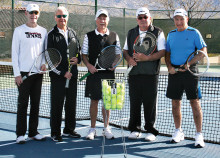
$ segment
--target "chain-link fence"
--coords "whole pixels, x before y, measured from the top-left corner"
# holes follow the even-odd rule
[[[95,10],[101,8],[106,8],[110,15],[110,22],[108,28],[112,31],[116,31],[120,38],[121,46],[123,47],[128,30],[136,26],[137,24],[135,15],[136,13],[136,9],[131,9],[121,8],[94,6],[90,5],[72,4],[73,1],[69,0],[69,4],[61,3],[65,1],[60,1],[57,3],[51,1],[47,2],[41,1],[32,1],[6,0],[2,0],[0,3],[0,61],[10,61],[11,55],[11,44],[13,32],[14,28],[25,23],[26,19],[24,12],[25,12],[25,7],[30,3],[35,3],[39,5],[41,12],[38,24],[44,27],[49,31],[54,27],[55,23],[54,16],[54,12],[58,6],[65,6],[68,10],[70,14],[68,26],[74,29],[77,33],[81,43],[82,44],[84,36],[86,33],[96,28],[95,20]],[[220,32],[218,28],[220,21],[220,11],[218,12],[190,12],[190,14],[197,14],[198,16],[193,16],[196,18],[190,20],[190,25],[198,29],[199,29],[207,44],[209,53],[220,53]],[[167,16],[173,13],[173,11],[162,10],[150,10],[153,20],[153,24],[163,29],[166,36],[172,29],[175,29],[175,27],[172,19]],[[211,18],[207,19],[211,14],[215,14]],[[202,18],[198,15],[202,14]]]

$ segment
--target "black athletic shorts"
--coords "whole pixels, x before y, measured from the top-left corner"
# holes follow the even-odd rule
[[[85,97],[89,97],[92,100],[98,100],[102,99],[102,91],[101,80],[104,79],[115,79],[115,76],[113,71],[101,71],[97,72],[87,77],[86,84],[85,93]]]
[[[195,99],[199,99],[203,96],[201,96],[201,92],[199,84],[199,77],[197,76],[192,75],[190,72],[186,71],[187,72],[179,72],[175,74],[169,74],[168,79],[168,84],[166,96],[171,99],[177,100],[181,100],[184,92],[185,92],[188,100]]]

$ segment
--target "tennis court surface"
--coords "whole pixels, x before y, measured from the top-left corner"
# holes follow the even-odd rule
[[[126,81],[124,108],[119,113],[119,110],[112,110],[110,121],[116,139],[112,140],[106,140],[106,144],[104,152],[104,157],[123,157],[123,145],[121,137],[122,137],[120,126],[123,125],[128,157],[148,157],[152,158],[159,157],[182,157],[206,157],[215,158],[219,157],[220,149],[220,90],[220,73],[207,73],[201,77],[200,84],[203,96],[201,103],[204,117],[203,132],[206,143],[206,148],[195,148],[193,139],[196,131],[194,126],[192,112],[189,103],[184,96],[182,107],[183,121],[182,128],[187,139],[177,144],[171,144],[169,141],[174,130],[174,125],[172,117],[171,105],[171,101],[165,97],[167,84],[167,72],[162,70],[159,79],[157,114],[157,118],[155,126],[159,130],[160,134],[155,142],[148,142],[144,141],[145,133],[140,140],[128,140],[127,137],[129,132],[126,129],[128,125],[129,117],[129,107],[128,86]],[[0,117],[0,158],[5,157],[13,158],[38,157],[38,158],[45,157],[69,157],[83,158],[86,157],[100,157],[103,137],[102,136],[103,119],[101,113],[101,101],[99,107],[98,120],[97,124],[98,136],[95,140],[89,141],[85,139],[90,124],[89,115],[89,100],[84,97],[85,81],[78,82],[77,111],[77,132],[81,134],[83,138],[77,139],[66,138],[63,143],[55,143],[49,138],[50,130],[49,120],[50,112],[50,84],[48,74],[44,76],[40,108],[39,132],[48,136],[47,140],[44,142],[30,141],[23,145],[15,144],[15,137],[17,102],[17,89],[14,83],[14,79],[12,73],[11,63],[2,63],[0,66]],[[120,68],[116,72],[116,79],[122,79],[126,69]],[[79,78],[87,72],[86,69],[79,67]]]

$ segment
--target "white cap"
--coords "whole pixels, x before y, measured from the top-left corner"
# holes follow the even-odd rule
[[[27,9],[26,7],[26,11],[30,12],[33,11],[38,11],[39,13],[39,6],[36,4],[28,4]]]
[[[148,9],[145,7],[140,7],[142,8],[138,8],[136,13],[136,17],[137,17],[142,14],[144,14],[149,17],[150,17],[150,13]]]
[[[187,16],[187,12],[183,9],[176,9],[174,13],[174,16],[172,17],[179,16],[183,16],[181,17]]]
[[[98,17],[102,14],[106,15],[107,18],[109,18],[109,14],[108,14],[107,10],[103,9],[99,9],[96,13],[96,15],[95,19],[96,21]]]

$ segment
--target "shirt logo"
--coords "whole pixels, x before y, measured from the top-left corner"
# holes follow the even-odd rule
[[[35,33],[29,32],[25,32],[26,36],[26,38],[40,38],[41,39],[42,38],[41,33],[33,32]]]

